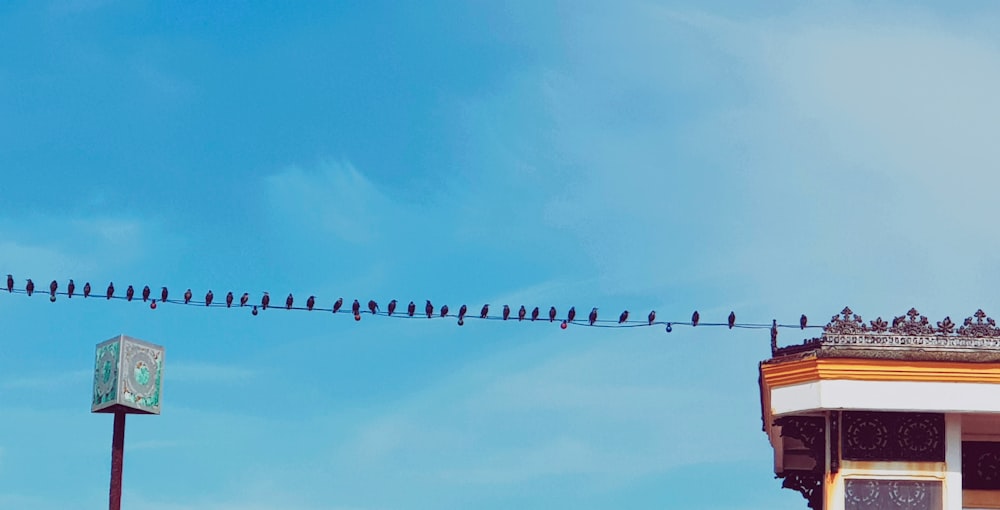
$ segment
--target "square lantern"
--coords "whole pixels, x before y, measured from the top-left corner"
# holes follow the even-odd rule
[[[115,413],[160,414],[160,402],[163,364],[165,351],[163,347],[123,335],[120,335],[97,345],[92,401],[92,412]]]

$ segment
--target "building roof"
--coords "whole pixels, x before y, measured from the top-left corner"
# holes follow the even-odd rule
[[[823,329],[821,336],[809,339],[800,344],[778,347],[772,339],[772,357],[763,364],[785,362],[804,357],[831,358],[857,358],[899,360],[984,362],[1000,362],[1000,330],[993,319],[987,316],[981,309],[957,326],[948,316],[933,324],[913,307],[903,316],[896,317],[889,323],[880,317],[867,323],[849,308],[845,308],[839,315],[835,315]]]

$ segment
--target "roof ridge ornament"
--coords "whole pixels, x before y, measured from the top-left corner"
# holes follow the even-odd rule
[[[997,328],[995,320],[987,316],[982,309],[978,309],[973,317],[969,317],[964,320],[964,325],[958,329],[958,336],[981,338],[988,337],[996,337],[1000,336],[1000,328]],[[972,320],[975,316],[975,321]]]
[[[831,320],[823,329],[824,334],[849,335],[854,335],[863,334],[869,331],[868,325],[864,324],[860,316],[854,313],[849,307],[845,307],[839,315],[834,315]]]
[[[929,324],[929,320],[918,312],[915,308],[911,308],[904,316],[895,317],[892,322],[892,326],[889,328],[889,332],[900,335],[911,336],[928,336],[936,333],[935,328]]]

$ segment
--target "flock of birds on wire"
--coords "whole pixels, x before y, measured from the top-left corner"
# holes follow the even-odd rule
[[[621,312],[616,323],[612,320],[599,320],[597,306],[591,310],[585,322],[576,320],[577,314],[575,307],[571,307],[559,325],[564,329],[570,324],[600,327],[628,327],[664,325],[669,333],[676,324],[695,326],[700,324],[699,311],[694,311],[690,321],[656,321],[656,311],[649,311],[645,321],[629,320],[630,315],[628,309]],[[226,307],[251,307],[252,316],[258,315],[258,307],[263,311],[271,307],[269,292],[263,292],[259,305],[249,303],[250,295],[245,292],[237,299],[233,292],[227,292],[223,303],[216,302],[212,290],[207,291],[203,301],[193,301],[192,289],[187,289],[183,294],[183,300],[169,299],[168,287],[161,287],[159,302],[164,303]],[[370,314],[391,317],[416,317],[417,305],[411,300],[405,309],[405,315],[396,313],[398,304],[394,298],[387,305],[387,311],[383,313],[375,300],[368,300],[367,309]],[[309,296],[305,302],[305,307],[294,307],[294,296],[290,293],[285,300],[284,308],[288,310],[329,311],[335,314],[348,311],[342,309],[344,302],[343,298],[338,298],[331,308],[316,308],[316,296]],[[792,327],[778,324],[737,324],[735,312],[730,312],[726,323],[704,323],[704,325],[749,328],[772,328],[772,335],[777,327]],[[58,295],[63,295],[70,299],[78,293],[75,283],[71,278],[64,292],[59,292],[59,283],[54,279],[49,285],[49,298],[53,303]],[[479,313],[479,319],[510,320],[513,312],[507,304],[503,305],[501,316],[489,316],[489,304],[484,304]],[[426,300],[423,312],[427,318],[451,316],[449,306],[443,305],[437,311],[430,300]],[[112,281],[108,286],[105,295],[105,299],[125,299],[130,302],[137,296],[133,285],[128,285],[124,297],[115,295],[116,290]],[[537,321],[540,317],[540,308],[536,306],[529,312],[522,304],[515,314],[518,321]],[[151,288],[147,285],[140,290],[141,301],[150,303],[150,308],[156,309],[158,300],[151,296]],[[350,310],[356,321],[361,321],[361,303],[355,298]],[[459,326],[463,325],[468,313],[468,306],[463,304],[456,315]],[[7,274],[6,289],[8,293],[21,293],[20,289],[14,289],[14,276]],[[35,283],[28,278],[23,292],[30,297],[35,291]],[[549,322],[557,322],[557,309],[553,306],[548,309],[547,318]],[[89,298],[92,293],[91,283],[86,282],[82,290],[82,298]],[[808,326],[806,315],[801,315],[799,325],[802,330]]]

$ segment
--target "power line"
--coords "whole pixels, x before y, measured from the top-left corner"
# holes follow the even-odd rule
[[[502,314],[489,313],[487,304],[477,313],[464,304],[457,311],[445,305],[437,309],[428,299],[422,307],[412,301],[403,308],[396,299],[386,304],[387,309],[383,310],[375,300],[368,300],[364,305],[360,299],[345,307],[343,298],[338,298],[332,306],[317,306],[317,297],[309,296],[304,307],[291,293],[282,301],[276,298],[272,304],[269,292],[263,292],[258,303],[250,304],[248,292],[238,296],[231,291],[221,298],[217,298],[212,291],[208,291],[203,299],[195,299],[192,291],[188,288],[181,299],[169,297],[168,289],[164,286],[156,295],[148,285],[138,291],[130,284],[123,294],[111,284],[103,293],[95,293],[89,282],[79,288],[72,280],[61,290],[58,281],[52,281],[47,289],[37,289],[30,278],[24,288],[14,288],[13,275],[8,275],[6,288],[7,294],[31,297],[34,293],[46,294],[53,303],[59,295],[71,299],[134,301],[148,303],[152,310],[163,304],[218,309],[248,309],[254,317],[265,310],[272,309],[289,311],[324,312],[335,315],[348,314],[359,322],[363,315],[396,319],[456,319],[461,327],[466,319],[526,323],[558,323],[563,330],[570,326],[604,328],[664,327],[669,334],[675,326],[702,327],[725,327],[729,329],[770,329],[774,338],[778,328],[797,329],[821,329],[823,326],[807,325],[805,315],[801,316],[799,324],[736,322],[735,312],[731,312],[726,322],[701,322],[699,313],[695,310],[690,320],[658,320],[653,310],[644,319],[630,319],[627,309],[616,319],[599,318],[598,308],[577,314],[575,307],[571,307],[561,319],[554,306],[544,311],[538,306],[529,311],[523,305],[515,312],[504,304]]]

